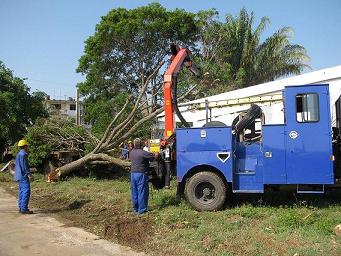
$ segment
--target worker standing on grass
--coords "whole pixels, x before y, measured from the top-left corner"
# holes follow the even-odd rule
[[[137,138],[134,141],[134,148],[130,152],[129,157],[131,161],[131,189],[133,209],[135,213],[142,214],[148,211],[148,201],[149,193],[148,178],[147,174],[149,167],[149,160],[153,160],[157,155],[154,156],[153,154],[142,150],[141,139]]]
[[[15,171],[14,178],[18,183],[18,202],[19,212],[23,214],[31,214],[34,212],[29,210],[28,206],[30,198],[30,181],[32,178],[29,167],[28,158],[28,142],[23,139],[19,141],[18,145],[21,149],[16,156],[15,165]]]

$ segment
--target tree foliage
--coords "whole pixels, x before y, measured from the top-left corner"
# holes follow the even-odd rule
[[[0,61],[0,136],[0,149],[7,145],[18,141],[26,132],[27,127],[33,124],[38,117],[46,117],[47,113],[43,106],[44,94],[43,92],[35,92],[30,95],[30,90],[25,84],[23,79],[14,76],[13,72],[10,70]]]
[[[255,83],[269,81],[281,76],[300,72],[305,65],[303,61],[306,55],[303,47],[289,44],[287,28],[282,29],[261,43],[260,36],[268,20],[263,18],[258,26],[254,27],[254,13],[249,14],[243,8],[237,18],[228,14],[225,23],[218,20],[218,12],[211,10],[199,12],[197,15],[180,10],[168,11],[156,2],[147,6],[129,10],[120,8],[110,11],[96,27],[96,33],[86,41],[84,54],[80,59],[77,71],[86,75],[86,81],[78,85],[82,95],[85,99],[85,109],[87,117],[91,121],[99,139],[93,150],[80,159],[58,168],[48,176],[52,179],[62,177],[86,164],[109,164],[126,166],[130,164],[112,156],[112,152],[122,142],[149,124],[157,115],[163,111],[161,91],[162,87],[162,79],[160,74],[164,69],[164,63],[170,43],[177,43],[192,50],[203,71],[203,76],[199,79],[191,79],[182,72],[179,77],[178,97],[180,101],[192,94],[192,97],[205,96],[213,92],[225,91],[235,87],[245,87]],[[265,60],[271,63],[266,71],[262,70],[262,64]],[[200,94],[202,88],[206,89]]]
[[[219,79],[220,83],[218,91],[226,91],[228,85],[233,88],[245,87],[261,83],[275,80],[277,78],[293,74],[299,74],[305,68],[309,68],[306,62],[309,58],[304,47],[297,44],[291,44],[289,40],[293,33],[292,28],[288,27],[281,28],[262,42],[261,37],[262,33],[270,22],[267,17],[262,17],[258,25],[255,25],[255,20],[253,11],[249,14],[244,7],[236,18],[229,13],[224,22],[219,21],[218,16],[218,12],[213,9],[208,11],[202,11],[198,13],[199,20],[201,29],[199,38],[202,48],[200,49],[199,60],[203,63],[203,67],[213,76],[212,79]],[[224,85],[220,85],[223,80]]]
[[[200,11],[196,14],[179,9],[173,10],[167,10],[158,3],[153,3],[146,6],[128,10],[123,8],[113,9],[97,24],[95,34],[86,40],[84,54],[80,59],[77,71],[86,75],[86,81],[79,84],[80,93],[85,97],[86,120],[92,123],[94,133],[100,137],[103,133],[115,114],[123,107],[125,100],[128,95],[136,98],[146,79],[159,63],[164,60],[171,43],[176,43],[191,49],[193,53],[193,58],[201,66],[204,76],[199,80],[182,73],[179,78],[179,94],[196,85],[202,88],[210,88],[210,90],[196,91],[196,97],[200,97],[273,80],[280,77],[292,74],[298,74],[307,66],[305,62],[308,58],[304,47],[290,43],[289,39],[292,34],[292,29],[288,27],[282,28],[262,42],[261,36],[269,22],[268,18],[262,17],[257,25],[253,13],[248,13],[244,7],[236,18],[228,13],[224,21],[219,20],[219,13],[214,9]],[[163,103],[159,92],[162,86],[162,77],[158,75],[150,80],[142,99],[148,102],[148,106],[137,113],[136,118],[140,119],[152,112],[154,107]]]
[[[49,156],[52,151],[68,151],[79,152],[80,156],[84,156],[87,152],[92,150],[97,141],[84,127],[75,125],[74,120],[64,119],[56,117],[51,117],[46,119],[42,118],[38,119],[34,125],[28,128],[28,131],[25,138],[28,140],[30,147],[29,161],[31,166],[40,166]],[[14,147],[14,151],[18,151],[18,149]]]
[[[124,103],[124,98],[130,94],[135,99],[147,78],[166,56],[170,43],[177,43],[193,47],[197,33],[197,26],[195,22],[195,15],[180,9],[172,11],[167,10],[158,3],[153,3],[145,6],[129,10],[121,8],[111,10],[107,15],[103,17],[97,26],[95,34],[86,40],[84,54],[80,59],[77,71],[86,75],[86,81],[78,85],[81,93],[85,97],[86,119],[91,120],[95,131],[103,133],[112,118],[112,113],[117,113]],[[136,118],[141,118],[151,112],[152,108],[159,99],[157,93],[163,85],[159,75],[150,80],[143,97],[144,101],[148,99],[148,107],[141,109],[141,115]],[[104,111],[96,111],[99,104]]]

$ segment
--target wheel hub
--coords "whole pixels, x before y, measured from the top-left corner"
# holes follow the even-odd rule
[[[195,195],[197,199],[203,203],[209,203],[215,200],[215,188],[212,184],[207,182],[205,182],[198,184],[198,185],[195,189]]]
[[[203,196],[206,197],[210,195],[212,191],[208,188],[204,188],[203,192]]]

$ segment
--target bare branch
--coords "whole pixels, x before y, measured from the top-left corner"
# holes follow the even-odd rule
[[[103,136],[102,137],[101,141],[97,144],[96,148],[92,151],[92,153],[96,153],[101,147],[104,141],[106,140],[111,128],[115,124],[118,119],[122,114],[125,110],[129,103],[131,99],[130,95],[126,100],[125,104],[124,105],[122,108],[112,121],[108,126]]]
[[[194,90],[195,89],[199,86],[197,85],[194,86],[186,92],[179,97],[178,96],[178,101],[182,101],[183,100],[191,94]]]
[[[162,107],[159,108],[147,116],[143,118],[137,122],[122,136],[116,141],[110,144],[105,148],[102,149],[106,152],[108,152],[114,146],[122,142],[128,138],[132,133],[136,131],[137,128],[139,128],[139,126],[145,122],[146,122],[157,116],[158,114],[162,113],[162,112],[164,108]]]
[[[109,136],[104,144],[104,146],[106,149],[108,144],[109,145],[114,138],[117,137],[115,134],[117,135],[119,134],[128,127],[128,126],[133,119],[135,115],[139,105],[139,103],[143,95],[150,80],[151,79],[155,76],[164,63],[164,61],[161,61],[159,64],[147,78],[145,81],[145,83],[141,89],[141,90],[137,99],[136,100],[134,107],[131,112],[126,119],[126,122],[123,122],[112,130]]]

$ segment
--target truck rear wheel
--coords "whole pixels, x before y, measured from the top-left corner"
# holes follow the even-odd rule
[[[185,193],[186,198],[193,208],[199,211],[216,211],[221,209],[225,202],[226,198],[226,186],[224,182],[220,176],[212,172],[204,171],[206,172],[200,172],[194,175],[186,182]]]

